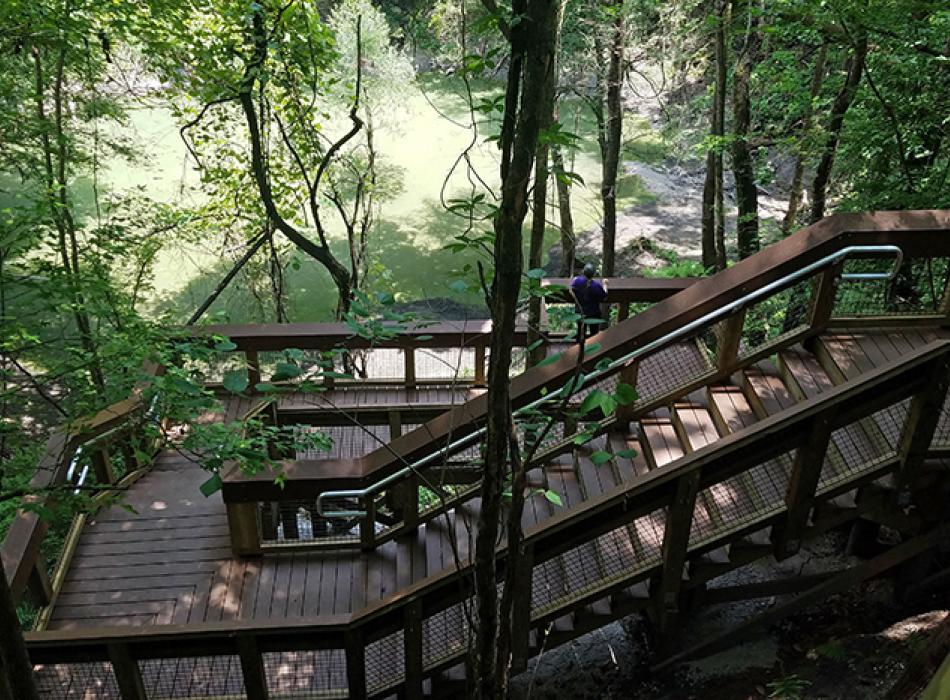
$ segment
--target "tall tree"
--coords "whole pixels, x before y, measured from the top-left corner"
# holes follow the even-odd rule
[[[511,14],[520,21],[506,24],[510,53],[500,145],[501,200],[494,218],[493,273],[487,300],[492,320],[488,382],[487,428],[475,548],[474,579],[476,624],[474,646],[475,697],[487,699],[505,697],[510,660],[511,582],[507,580],[499,613],[495,555],[502,515],[502,494],[509,463],[512,434],[509,376],[514,326],[523,270],[522,225],[528,209],[528,187],[542,123],[546,119],[542,98],[554,77],[558,5],[556,0],[514,0]],[[508,531],[509,569],[517,565],[521,545],[520,534]],[[513,485],[511,508],[518,509],[523,502],[523,494]],[[490,11],[498,11],[489,0],[486,5]]]
[[[736,191],[737,215],[737,244],[739,259],[745,258],[759,251],[759,227],[758,202],[754,163],[750,151],[749,136],[751,125],[750,85],[753,66],[757,60],[760,41],[759,24],[761,20],[757,9],[749,2],[746,8],[748,14],[747,29],[744,43],[737,60],[733,78],[733,125],[732,160]]]
[[[826,136],[812,186],[812,205],[810,221],[814,223],[824,217],[825,213],[828,186],[845,119],[859,86],[868,52],[868,38],[863,33],[857,40],[845,63],[845,80],[834,101],[829,119]]]
[[[603,254],[603,276],[612,276],[615,272],[616,242],[616,218],[617,182],[622,141],[623,117],[622,95],[625,36],[623,0],[605,0],[604,11],[610,27],[609,33],[606,78],[603,84],[604,118],[599,133],[602,169],[601,197],[603,206],[602,238]]]
[[[725,248],[725,222],[723,180],[723,142],[725,123],[727,68],[726,45],[730,0],[712,0],[714,10],[713,15],[714,30],[713,37],[714,90],[711,110],[710,147],[707,151],[705,180],[703,192],[701,221],[702,262],[705,269],[724,269],[726,265]]]

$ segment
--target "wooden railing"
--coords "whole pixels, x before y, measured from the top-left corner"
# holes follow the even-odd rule
[[[637,604],[651,607],[658,621],[671,617],[683,590],[724,572],[721,566],[706,574],[698,567],[684,583],[684,565],[730,541],[772,525],[772,545],[764,548],[782,558],[796,550],[802,539],[876,510],[893,500],[893,494],[878,498],[873,488],[847,513],[836,509],[808,524],[808,514],[838,495],[891,474],[899,484],[911,484],[920,471],[940,413],[927,408],[944,403],[950,369],[950,341],[937,341],[623,485],[526,530],[524,541],[527,564],[520,573],[514,607],[520,616],[513,642],[516,667],[531,653],[530,633],[554,619],[646,580],[651,594]],[[158,627],[101,627],[26,634],[27,642],[39,678],[70,679],[76,688],[96,687],[101,697],[145,698],[145,688],[169,669],[159,661],[177,658],[176,678],[216,677],[215,695],[275,696],[290,689],[282,685],[280,667],[305,661],[322,670],[307,691],[323,697],[379,698],[396,692],[407,698],[422,698],[424,679],[468,656],[468,630],[460,607],[471,600],[470,562],[466,560],[349,616]],[[741,513],[710,531],[692,522],[697,502],[710,488],[759,470],[785,476],[788,486],[748,513]],[[823,458],[833,432],[855,428],[862,421],[886,418],[896,425],[892,437],[875,452],[850,461],[844,470],[827,466]],[[606,555],[584,583],[550,597],[539,597],[532,580],[554,559],[585,561],[577,549],[594,543]],[[928,549],[944,532],[939,524],[923,524],[913,538],[896,547],[885,562],[872,568],[871,575]],[[641,549],[626,551],[610,544],[617,535],[660,528],[662,539],[653,543],[640,536]],[[498,576],[504,575],[508,552],[502,544],[497,551]],[[763,555],[759,549],[743,561]]]
[[[74,522],[64,552],[57,562],[52,583],[40,548],[50,526],[36,511],[55,504],[56,491],[70,486],[87,489],[89,497],[109,493],[117,487],[125,487],[141,475],[140,454],[149,452],[149,446],[140,444],[138,432],[145,409],[138,388],[130,397],[115,403],[88,418],[79,420],[69,426],[55,430],[48,439],[29,489],[34,494],[24,497],[25,508],[18,511],[0,548],[4,570],[15,601],[19,601],[25,591],[40,606],[49,606],[56,594],[60,578],[68,565],[72,547],[85,519],[81,514]],[[112,450],[119,450],[126,473],[118,475],[113,467]],[[147,376],[159,375],[163,369],[147,362],[142,371]]]
[[[575,396],[578,402],[594,390],[612,391],[620,382],[636,387],[639,395],[635,403],[619,407],[614,415],[598,416],[600,433],[619,421],[630,421],[708,383],[720,380],[780,349],[820,334],[829,324],[878,323],[896,324],[947,323],[946,277],[950,266],[950,212],[907,212],[831,217],[709,279],[701,280],[643,313],[601,333],[589,344],[582,371],[587,374],[606,359],[624,356],[749,294],[850,246],[899,245],[907,259],[901,271],[903,288],[919,286],[920,299],[896,303],[883,292],[879,301],[863,282],[840,282],[844,267],[874,264],[864,259],[832,262],[804,279],[782,286],[729,316],[698,328],[690,337],[658,348],[584,386]],[[484,425],[485,397],[469,401],[360,459],[292,461],[284,464],[285,490],[274,485],[274,474],[245,475],[236,472],[226,476],[223,492],[232,518],[244,521],[240,531],[252,534],[236,551],[261,552],[260,503],[291,499],[317,516],[315,501],[323,492],[342,489],[362,490],[450,444],[457,445],[442,457],[371,493],[359,503],[345,502],[335,511],[365,512],[358,532],[303,540],[288,537],[280,546],[374,547],[430,520],[467,497],[472,471],[458,468],[477,460],[477,450],[463,440]],[[530,370],[512,380],[512,405],[516,409],[560,388],[576,371],[579,350],[571,347],[555,363]],[[550,417],[557,423],[535,458],[539,463],[571,448],[579,432],[592,432],[589,424],[579,428],[569,414]],[[921,264],[937,278],[934,285],[910,279]],[[860,308],[853,307],[854,290],[862,287]],[[419,498],[421,488],[429,488],[429,502]]]

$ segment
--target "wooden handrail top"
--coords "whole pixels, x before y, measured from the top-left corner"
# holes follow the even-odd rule
[[[814,224],[711,277],[699,279],[685,289],[635,316],[603,331],[592,340],[599,348],[585,357],[584,367],[587,372],[605,357],[617,357],[643,346],[736,299],[849,245],[899,245],[908,256],[950,255],[950,210],[925,210],[832,215]],[[487,395],[482,395],[451,409],[361,458],[359,468],[331,460],[307,467],[306,489],[316,489],[321,478],[334,485],[322,489],[338,488],[341,482],[351,478],[347,487],[362,488],[425,456],[439,447],[473,432],[483,423],[487,410]],[[560,359],[546,366],[532,368],[511,380],[511,407],[517,408],[563,385],[575,370],[579,349],[574,345],[563,352]],[[245,480],[235,489],[226,479],[222,490],[225,500],[252,500],[253,484]]]
[[[698,281],[700,277],[660,278],[632,277],[634,278],[609,278],[607,303],[653,303],[661,301],[687,288]],[[565,287],[569,286],[572,278],[543,278],[542,286],[556,285]],[[548,301],[568,303],[574,301],[566,292],[561,299],[550,299]]]
[[[945,362],[950,352],[950,340],[938,340],[741,430],[667,465],[660,467],[525,530],[525,544],[534,548],[536,564],[619,526],[619,518],[626,522],[668,504],[674,497],[677,481],[692,471],[702,471],[700,489],[719,482],[797,447],[818,418],[829,419],[832,428],[852,423],[918,392],[929,382],[934,366]],[[64,654],[85,652],[97,658],[109,643],[159,644],[188,640],[188,650],[193,639],[203,643],[244,633],[260,634],[270,639],[284,631],[288,639],[306,636],[313,641],[323,634],[335,634],[360,626],[375,630],[403,625],[402,610],[411,603],[421,602],[425,614],[442,609],[450,595],[457,595],[472,563],[467,559],[459,570],[454,564],[352,614],[293,619],[280,619],[140,627],[97,627],[25,633],[27,644],[42,658],[53,662],[59,649]],[[500,572],[504,566],[506,547],[502,543],[496,553]]]

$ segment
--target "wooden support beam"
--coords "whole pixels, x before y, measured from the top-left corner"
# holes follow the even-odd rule
[[[228,524],[232,550],[237,557],[261,555],[261,533],[258,521],[258,502],[230,502],[226,504]]]
[[[402,435],[402,421],[401,412],[398,410],[392,410],[388,412],[388,419],[390,431],[390,441]]]
[[[654,612],[658,628],[662,634],[668,632],[675,620],[678,609],[678,600],[681,587],[688,544],[701,474],[698,468],[683,474],[677,481],[674,499],[667,513],[662,550],[663,563],[659,577],[653,583]]]
[[[110,455],[107,448],[101,448],[92,453],[92,466],[98,484],[114,484],[115,478]]]
[[[257,349],[249,349],[245,351],[245,356],[247,368],[247,375],[249,386],[249,391],[255,391],[255,386],[261,382],[260,363]]]
[[[366,550],[372,550],[376,545],[375,529],[376,515],[376,503],[374,494],[371,494],[365,498],[364,507],[367,514],[359,521],[360,548]]]
[[[348,697],[352,700],[361,700],[367,696],[365,657],[365,651],[362,630],[358,629],[349,629],[344,635]]]
[[[246,696],[250,700],[268,700],[268,693],[266,677],[263,661],[256,639],[252,634],[237,634],[236,643],[241,664]]]
[[[825,581],[833,576],[835,572],[823,572],[825,573],[812,574],[766,581],[715,588],[706,588],[702,597],[703,604],[709,605],[796,593],[801,592]]]
[[[767,612],[713,638],[700,643],[667,658],[652,667],[653,671],[661,671],[688,660],[707,656],[724,650],[747,639],[754,630],[774,623],[792,613],[807,607],[830,596],[841,592],[867,579],[878,575],[904,561],[929,549],[940,535],[939,529],[902,543],[875,558],[847,570],[814,587],[787,603],[772,608]]]
[[[405,700],[423,700],[423,640],[422,607],[421,600],[417,599],[408,604],[404,609],[404,648],[405,670]]]
[[[716,368],[722,372],[732,372],[736,364],[744,326],[746,313],[745,309],[740,309],[720,323],[717,327],[718,338],[716,353]]]
[[[483,387],[487,385],[486,376],[486,347],[483,343],[475,346],[474,353],[474,385],[478,387]]]
[[[901,434],[898,446],[898,453],[900,464],[896,477],[899,492],[907,488],[925,460],[937,426],[950,384],[950,356],[946,356],[940,361],[935,363],[929,374],[929,381],[925,387],[913,397]]]
[[[526,669],[529,655],[529,642],[531,623],[532,593],[533,587],[534,555],[533,547],[529,545],[524,547],[515,576],[515,589],[512,610],[512,673],[520,673]]]
[[[829,415],[821,414],[814,419],[805,442],[799,448],[796,454],[785,499],[787,510],[786,518],[773,528],[772,535],[776,558],[780,560],[799,552],[803,533],[807,525],[808,517],[815,501],[815,493],[818,485],[825,456],[828,450],[832,430]]]
[[[415,388],[416,382],[415,349],[410,347],[403,348],[404,364],[404,383],[407,388]]]
[[[116,680],[123,700],[146,700],[146,694],[138,662],[133,658],[127,644],[117,643],[109,643],[108,648],[108,653]]]
[[[41,553],[37,553],[34,565],[31,568],[27,582],[26,589],[28,595],[33,602],[39,606],[46,606],[53,600],[53,590],[46,567],[45,559]]]

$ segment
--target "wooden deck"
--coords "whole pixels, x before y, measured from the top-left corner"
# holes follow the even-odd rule
[[[470,533],[478,506],[477,498],[419,528],[418,532],[365,553],[348,551],[292,552],[242,560],[231,556],[224,505],[219,494],[204,499],[197,486],[208,477],[197,465],[176,453],[161,454],[154,469],[131,487],[126,501],[138,514],[113,506],[87,523],[49,622],[49,629],[121,625],[155,625],[243,619],[283,619],[355,612],[453,564],[452,531],[459,555],[464,559],[471,550]],[[900,332],[827,334],[820,339],[813,354],[799,347],[780,353],[778,366],[763,362],[734,376],[731,384],[710,386],[644,418],[630,432],[614,432],[531,474],[533,484],[556,491],[568,510],[721,438],[882,364],[938,337],[937,332],[906,330]],[[664,517],[660,511],[545,564],[543,574],[535,577],[534,607],[542,611],[615,570],[640,567],[659,559]],[[789,463],[778,460],[770,467],[766,465],[701,493],[694,516],[691,542],[709,541],[777,507],[786,492]],[[885,413],[877,422],[837,432],[822,478],[830,482],[845,475],[848,464],[896,438]],[[524,517],[525,526],[543,522],[560,510],[537,492],[528,499]],[[632,446],[638,454],[631,459],[616,458],[609,466],[594,466],[589,453],[599,449],[618,451]],[[370,436],[352,434],[346,450],[372,449]],[[229,403],[226,416],[237,416],[251,407],[248,399],[241,399]],[[384,404],[388,399],[377,391],[373,400]],[[946,419],[937,434],[947,434]],[[447,397],[433,392],[429,397],[441,400]]]

